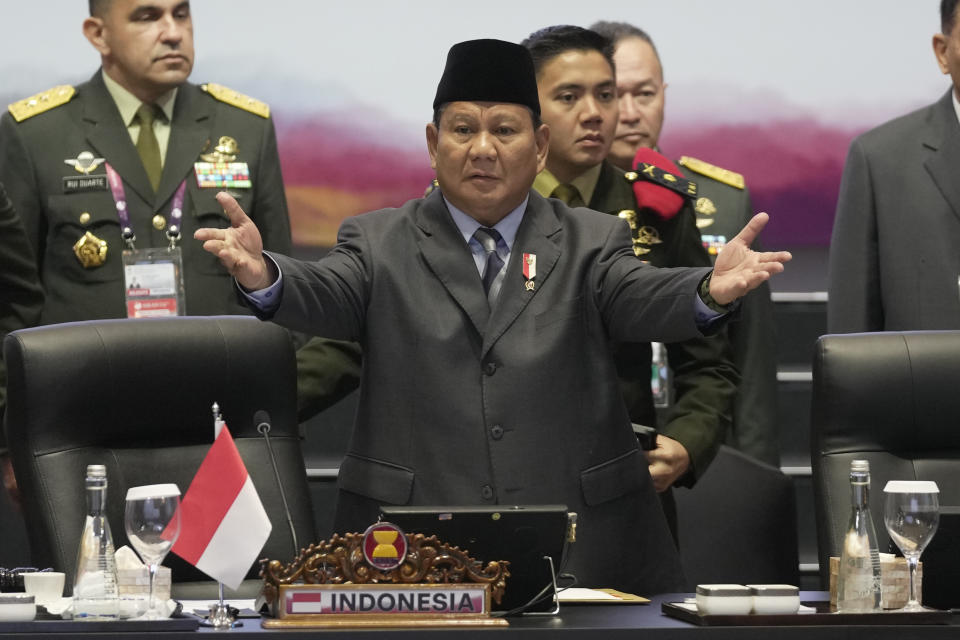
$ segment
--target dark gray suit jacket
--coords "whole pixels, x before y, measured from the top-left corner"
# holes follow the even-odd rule
[[[340,476],[336,531],[362,530],[375,520],[377,504],[498,504],[563,503],[580,514],[579,538],[568,566],[586,586],[612,586],[644,594],[675,589],[682,582],[678,558],[622,400],[608,346],[610,340],[671,341],[701,335],[693,319],[694,295],[708,269],[655,269],[635,259],[626,222],[608,215],[571,209],[533,193],[516,238],[498,302],[491,313],[473,258],[438,192],[397,209],[377,211],[346,220],[342,225],[337,246],[318,263],[304,263],[277,255],[283,276],[282,303],[272,319],[289,328],[360,341],[365,357],[356,427]],[[523,253],[536,254],[536,289],[527,290],[520,265]]]
[[[857,137],[851,145],[842,181],[830,251],[828,329],[831,333],[891,330],[960,329],[960,128],[949,90],[937,103],[894,120]]]

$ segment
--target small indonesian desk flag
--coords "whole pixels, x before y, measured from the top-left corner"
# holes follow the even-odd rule
[[[270,534],[272,526],[226,425],[223,425],[181,502],[181,531],[172,551],[208,575],[232,589],[239,587],[252,563],[256,560]]]

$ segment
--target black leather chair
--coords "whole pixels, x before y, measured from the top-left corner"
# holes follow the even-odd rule
[[[792,479],[775,467],[768,465],[732,448],[723,445],[705,474],[691,490],[675,490],[679,528],[678,536],[686,590],[694,591],[697,584],[722,583],[756,584],[797,584],[799,573],[795,497]]]
[[[812,460],[821,583],[828,585],[830,556],[839,556],[842,539],[849,520],[851,502],[849,471],[852,459],[868,459],[871,472],[871,511],[882,551],[887,549],[888,538],[884,528],[882,490],[888,480],[930,480],[938,482],[941,505],[960,505],[960,331],[921,331],[826,335],[817,340],[813,364],[812,423]]]
[[[108,515],[117,548],[126,543],[123,523],[124,497],[129,486],[175,482],[184,494],[213,440],[212,402],[218,403],[274,528],[260,556],[290,561],[296,553],[266,444],[253,421],[255,411],[266,410],[272,421],[271,437],[300,547],[315,541],[315,527],[298,431],[294,350],[287,332],[275,325],[244,316],[90,321],[34,328],[11,333],[3,344],[9,379],[5,429],[18,481],[24,495],[24,509],[35,566],[51,566],[66,572],[69,592],[86,509],[84,479],[87,464],[106,464],[108,477]],[[174,594],[182,598],[215,596],[217,583],[171,553],[164,562],[173,569]],[[238,595],[251,596],[257,592],[259,565],[254,562]]]

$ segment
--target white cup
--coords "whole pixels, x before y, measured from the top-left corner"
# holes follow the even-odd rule
[[[46,605],[58,603],[62,598],[64,586],[65,574],[61,572],[37,572],[22,574],[26,593],[34,596],[37,605]]]

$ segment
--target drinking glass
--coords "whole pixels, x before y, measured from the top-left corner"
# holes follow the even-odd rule
[[[938,526],[939,520],[938,488],[935,482],[927,481],[889,481],[884,488],[885,497],[884,520],[885,526],[891,538],[900,549],[907,561],[909,573],[909,600],[902,610],[907,611],[922,611],[916,587],[916,572],[920,556],[932,538]]]
[[[165,617],[155,601],[155,580],[158,567],[175,542],[180,532],[180,492],[176,484],[159,484],[146,486],[132,487],[127,491],[125,511],[125,530],[129,541],[142,560],[149,568],[150,581],[148,607],[145,615],[149,620]]]

